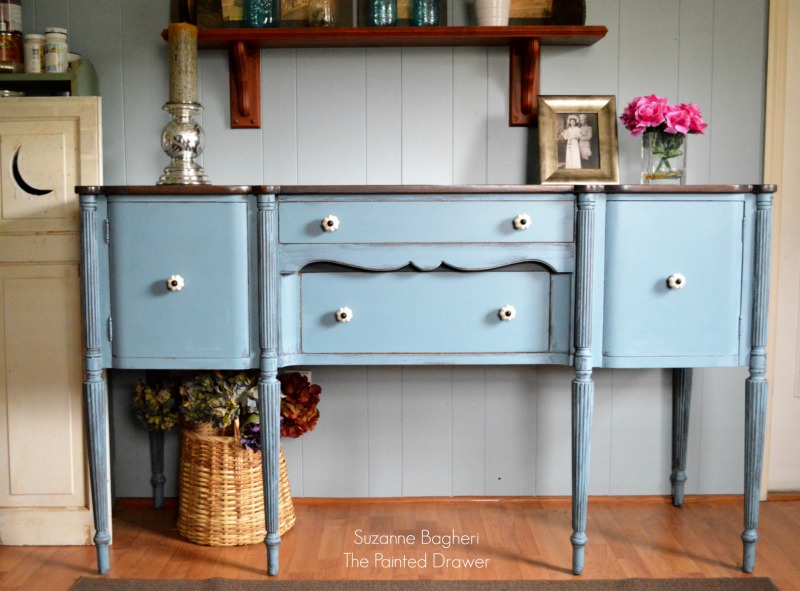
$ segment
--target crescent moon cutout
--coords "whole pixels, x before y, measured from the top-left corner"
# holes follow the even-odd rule
[[[21,149],[19,145],[14,155],[12,161],[12,172],[14,180],[20,189],[31,195],[38,196],[42,196],[52,192],[52,189],[46,190],[34,188],[23,179],[19,169],[18,162],[19,153]]]

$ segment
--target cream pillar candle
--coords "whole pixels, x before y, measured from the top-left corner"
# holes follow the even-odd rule
[[[197,103],[197,27],[188,23],[170,23],[168,31],[170,62],[169,67],[169,103]]]

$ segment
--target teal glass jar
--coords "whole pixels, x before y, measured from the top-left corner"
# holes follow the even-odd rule
[[[413,0],[412,5],[412,23],[416,26],[438,26],[440,23],[440,0]]]
[[[245,0],[244,5],[244,20],[245,26],[253,28],[274,27],[279,26],[281,17],[280,6],[280,0]]]
[[[397,26],[397,0],[371,0],[369,19],[369,26]]]

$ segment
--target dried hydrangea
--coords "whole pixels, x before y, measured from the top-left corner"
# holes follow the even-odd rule
[[[173,384],[168,383],[151,386],[141,382],[136,385],[134,395],[133,404],[136,415],[150,431],[165,431],[171,429],[177,424],[179,417],[178,401],[174,395],[175,388]]]
[[[210,422],[214,429],[223,429],[230,426],[239,413],[238,397],[239,393],[235,383],[228,380],[222,372],[209,372],[186,378],[182,382],[180,388],[181,400],[181,412],[187,421],[194,423]]]
[[[279,376],[282,391],[281,408],[282,423],[281,428],[281,436],[293,438],[300,437],[303,433],[313,430],[316,426],[320,414],[317,405],[320,399],[321,388],[317,385],[311,384],[306,376],[297,372],[293,372]]]

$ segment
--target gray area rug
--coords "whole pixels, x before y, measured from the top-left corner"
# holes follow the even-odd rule
[[[259,580],[241,580],[217,578],[202,580],[171,580],[119,579],[92,577],[83,577],[72,587],[71,591],[778,591],[769,578],[660,579],[584,580],[546,581],[319,581],[290,581],[277,579]]]

